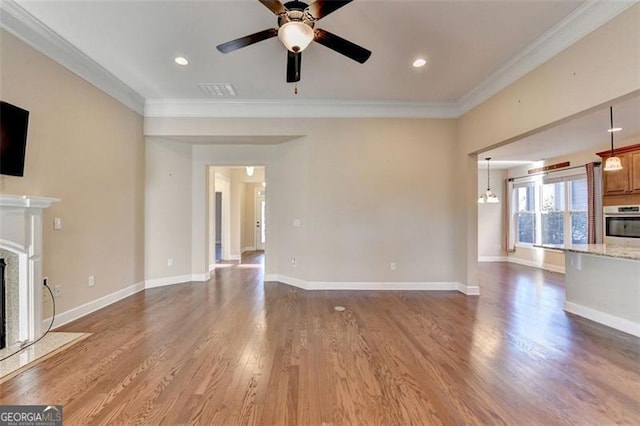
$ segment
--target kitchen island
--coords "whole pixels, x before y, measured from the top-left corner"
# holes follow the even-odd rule
[[[544,244],[537,247],[563,251],[565,255],[565,268],[566,272],[565,283],[566,291],[564,310],[636,336],[640,337],[640,248],[600,244],[576,245],[554,245]]]

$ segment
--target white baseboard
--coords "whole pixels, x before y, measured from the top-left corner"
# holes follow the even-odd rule
[[[457,283],[458,287],[457,290],[462,293],[466,295],[480,295],[480,287],[478,286],[473,286],[460,283]]]
[[[264,282],[278,282],[307,290],[402,290],[443,291],[459,291],[468,295],[479,295],[479,287],[475,286],[469,286],[455,282],[325,282],[307,281],[296,278],[278,274],[267,274],[264,278]]]
[[[145,288],[153,288],[160,287],[177,284],[189,282],[204,282],[210,280],[210,273],[208,272],[204,274],[196,274],[175,276],[151,279],[145,281]]]
[[[564,274],[565,272],[565,267],[561,266],[553,265],[542,263],[532,261],[513,257],[508,257],[508,262],[531,267],[539,268],[553,272]]]
[[[52,327],[54,329],[68,323],[80,318],[105,307],[140,291],[145,289],[145,282],[140,282],[107,295],[64,312],[56,314],[55,321]],[[43,330],[46,330],[51,322],[51,317],[43,320],[42,324]]]
[[[505,256],[479,256],[478,258],[478,262],[508,262],[509,257]]]
[[[189,281],[198,282],[204,282],[208,281],[211,277],[210,273],[208,271],[207,273],[201,274],[192,274],[191,276],[191,280]]]
[[[176,284],[192,281],[192,275],[181,275],[179,276],[175,276],[151,279],[145,281],[145,288],[149,289],[159,287]]]
[[[243,253],[245,252],[252,251],[256,251],[256,249],[253,245],[252,247],[246,247],[242,248],[241,252]]]
[[[618,317],[590,308],[570,302],[565,302],[564,309],[565,311],[588,319],[593,321],[638,337],[640,337],[640,324],[629,320]]]
[[[209,273],[210,273],[215,270],[216,265],[214,264],[210,264],[209,267]]]

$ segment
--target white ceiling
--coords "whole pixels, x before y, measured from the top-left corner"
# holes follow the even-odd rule
[[[358,110],[355,116],[407,116],[456,117],[633,4],[630,0],[611,2],[592,0],[356,0],[318,22],[318,26],[372,50],[371,60],[361,65],[314,42],[303,54],[302,75],[298,95],[293,94],[293,85],[285,82],[286,51],[277,39],[270,39],[226,55],[217,52],[215,45],[277,25],[275,16],[257,0],[101,0],[45,1],[1,0],[0,26],[28,41],[140,113],[142,100],[146,98],[145,114],[188,114],[210,105],[196,85],[200,83],[233,83],[239,97],[225,100],[224,109],[205,109],[212,116],[232,115],[251,104],[257,108],[255,116],[350,116],[348,110]],[[494,158],[493,167],[504,168],[592,148],[598,151],[607,147],[608,111],[605,107],[511,144],[479,155]],[[626,129],[615,137],[620,142],[640,140],[640,96],[616,104],[616,122]],[[177,137],[173,139],[192,144],[277,144],[292,140],[291,136],[238,136],[230,138]],[[420,70],[410,66],[418,55],[428,58],[428,65]],[[175,56],[185,56],[191,63],[185,68],[174,63]],[[190,104],[195,110],[185,110]]]
[[[195,99],[205,97],[195,85],[199,83],[232,83],[241,99],[309,99],[456,102],[578,7],[583,1],[504,0],[500,1],[356,0],[321,20],[317,25],[373,51],[370,61],[362,65],[314,43],[304,52],[299,95],[294,95],[292,85],[285,82],[286,51],[277,39],[271,39],[226,55],[214,49],[217,44],[277,25],[275,15],[256,0],[212,1],[119,1],[85,0],[81,1],[19,1],[20,6],[146,99]],[[416,56],[426,56],[429,64],[421,69],[413,69],[410,64]],[[180,67],[172,60],[177,56],[185,56],[191,63],[186,67]]]

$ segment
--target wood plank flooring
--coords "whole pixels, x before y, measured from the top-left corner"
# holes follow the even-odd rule
[[[241,264],[220,268],[208,283],[196,283],[146,290],[66,326],[62,330],[94,333],[91,337],[1,385],[0,404],[62,404],[65,425],[115,424],[294,425],[370,425],[489,424],[535,425],[574,424],[640,424],[640,339],[562,312],[564,276],[521,266],[501,263],[480,265],[481,297],[468,297],[456,292],[403,292],[305,291],[277,283],[263,283],[259,254],[245,258]],[[344,313],[334,311],[335,304],[347,307]]]

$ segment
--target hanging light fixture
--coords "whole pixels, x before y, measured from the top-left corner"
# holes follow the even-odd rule
[[[611,135],[611,155],[608,159],[607,157],[604,168],[604,171],[615,171],[622,170],[622,164],[620,158],[615,156],[614,151],[614,133],[618,131],[622,130],[622,128],[614,128],[613,121],[613,110],[611,105],[610,108],[610,129],[608,130]]]
[[[489,161],[492,159],[489,157],[485,158],[487,162],[487,190],[483,193],[482,193],[478,199],[478,203],[482,204],[487,203],[499,203],[499,199],[490,189],[490,165]]]
[[[252,166],[247,166],[246,168],[246,172],[247,176],[253,176],[254,172],[254,167]]]

